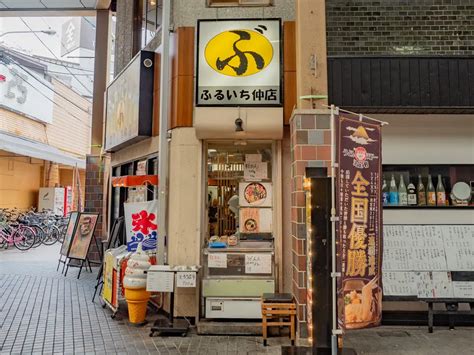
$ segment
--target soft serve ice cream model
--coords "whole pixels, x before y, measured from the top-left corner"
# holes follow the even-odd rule
[[[148,270],[151,264],[148,255],[144,252],[143,252],[141,243],[137,246],[137,250],[130,258],[127,263],[123,284],[125,291],[125,297],[128,305],[129,321],[134,324],[141,324],[145,322],[147,304],[150,297],[150,293],[146,291],[146,286],[147,276],[145,272]]]

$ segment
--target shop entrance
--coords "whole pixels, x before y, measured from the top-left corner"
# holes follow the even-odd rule
[[[276,163],[278,155],[276,144],[270,141],[239,142],[208,142],[205,146],[205,177],[206,201],[203,234],[202,265],[204,265],[202,296],[202,317],[209,319],[261,319],[260,298],[262,294],[276,292],[276,263],[275,252],[278,238],[277,227],[277,205],[275,196],[277,175]]]

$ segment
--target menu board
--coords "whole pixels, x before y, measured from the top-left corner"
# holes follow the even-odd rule
[[[441,226],[441,229],[444,236],[444,244],[446,252],[447,262],[448,269],[454,271],[474,271],[474,231],[473,226],[465,225],[450,225],[448,226]]]
[[[385,295],[396,296],[417,296],[417,278],[415,277],[415,273],[411,272],[389,271],[382,271],[383,279],[383,291]]]
[[[474,280],[464,281],[453,281],[451,272],[474,271],[474,225],[384,225],[383,280],[384,296],[415,296],[419,298],[474,298]]]
[[[146,290],[150,292],[174,292],[174,272],[170,271],[149,271],[147,274],[147,279]]]

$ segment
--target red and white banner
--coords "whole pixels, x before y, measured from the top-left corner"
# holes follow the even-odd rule
[[[158,227],[157,222],[158,204],[158,200],[144,202],[124,203],[125,224],[127,240],[127,249],[134,252],[137,248],[139,242],[142,242],[143,250],[154,250],[157,246],[157,233]]]

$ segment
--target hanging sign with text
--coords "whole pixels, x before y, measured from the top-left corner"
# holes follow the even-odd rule
[[[337,212],[339,217],[338,230],[337,263],[341,276],[338,283],[338,324],[345,329],[357,329],[376,326],[380,325],[382,310],[381,265],[382,227],[381,204],[380,192],[381,188],[381,125],[359,121],[358,117],[351,117],[339,115],[336,119],[337,133],[337,157],[339,165],[337,176]]]
[[[201,106],[281,106],[282,102],[281,79],[281,20],[217,20],[198,20],[198,43],[196,105]]]

